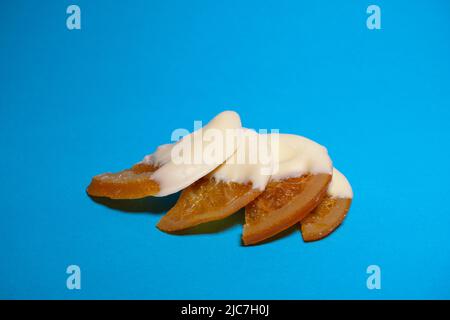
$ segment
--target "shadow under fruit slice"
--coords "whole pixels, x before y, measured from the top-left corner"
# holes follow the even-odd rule
[[[252,182],[244,184],[233,182],[228,182],[218,181],[210,175],[202,178],[190,186],[183,190],[176,204],[159,222],[156,226],[160,229],[167,232],[173,232],[189,228],[204,223],[225,218],[238,211],[256,198],[263,191],[253,188]]]
[[[301,221],[301,231],[304,241],[312,241],[319,240],[327,236],[337,228],[342,222],[344,220],[351,205],[352,199],[350,198],[337,198],[327,195],[314,211]]]
[[[331,179],[331,174],[322,173],[324,174],[306,174],[300,177],[290,178],[280,180],[270,181],[262,194],[246,207],[245,216],[245,222],[242,239],[245,245],[255,244],[271,237],[299,222],[317,206],[325,195]]]
[[[142,163],[138,163],[131,168],[115,173],[106,173],[94,176],[90,184],[87,189],[87,193],[91,196],[100,197],[107,197],[113,199],[136,199],[157,194],[159,191],[159,184],[151,178],[152,173],[158,169],[158,167],[150,164]]]

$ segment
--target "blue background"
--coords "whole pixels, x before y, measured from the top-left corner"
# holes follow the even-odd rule
[[[257,299],[340,298],[450,298],[450,214],[448,204],[450,150],[450,1],[173,1],[78,1],[82,14],[82,30],[69,31],[66,27],[68,1],[4,1],[0,8],[0,182],[0,298],[253,298]],[[93,175],[129,167],[160,144],[168,142],[173,128],[192,128],[194,120],[207,121],[224,109],[238,110],[245,126],[253,128],[278,128],[283,132],[305,135],[327,146],[336,166],[350,178],[356,197],[344,226],[323,241],[305,244],[297,230],[291,230],[283,237],[260,246],[244,247],[240,244],[242,214],[182,236],[167,235],[154,227],[173,197],[156,203],[152,199],[112,208],[93,201],[84,192]],[[382,29],[371,31],[366,28],[366,7],[374,2],[382,8]],[[66,267],[72,263],[82,267],[82,290],[66,289]],[[366,289],[366,268],[373,263],[382,268],[382,290]]]

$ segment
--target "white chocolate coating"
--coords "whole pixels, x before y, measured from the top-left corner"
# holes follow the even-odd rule
[[[333,169],[333,175],[327,191],[328,196],[335,198],[345,198],[352,199],[353,197],[353,192],[350,184],[347,179],[341,172],[334,168]]]
[[[270,166],[267,161],[257,163],[233,164],[236,160],[239,151],[244,150],[247,154],[251,152],[258,153],[258,150],[253,149],[249,150],[249,141],[245,140],[234,155],[228,159],[225,163],[214,172],[213,176],[220,181],[241,183],[252,182],[254,188],[264,190],[269,180],[282,180],[287,178],[298,177],[308,173],[315,174],[325,173],[331,175],[333,169],[331,160],[328,155],[327,149],[313,141],[300,136],[288,134],[258,134],[252,130],[244,129],[247,137],[255,136],[264,141],[263,144],[258,144],[259,147],[263,146],[267,146],[270,154]]]
[[[242,129],[239,115],[232,111],[225,111],[218,115],[202,128],[186,136],[176,143],[162,145],[152,154],[146,156],[142,162],[160,166],[150,177],[160,185],[160,192],[155,196],[165,196],[180,191],[204,176],[212,172],[213,177],[219,181],[242,183],[242,184],[251,182],[255,189],[264,190],[269,180],[278,180],[310,174],[334,174],[328,189],[328,195],[337,198],[353,198],[353,193],[351,187],[346,178],[338,170],[334,169],[326,148],[311,140],[301,136],[289,134],[257,134],[254,130]],[[213,144],[215,133],[224,137],[229,135],[230,131],[236,133],[232,140],[224,140],[223,152],[214,157],[214,161],[207,161],[202,150],[200,162],[180,163],[175,161],[174,155],[196,154],[196,149],[199,145],[203,151]],[[256,151],[251,146],[250,141],[261,140],[265,137],[269,152],[263,160],[260,156],[256,157],[257,161],[250,159]],[[272,137],[269,144],[268,136]],[[244,154],[244,162],[241,155]]]
[[[160,191],[154,196],[166,196],[180,191],[212,171],[220,165],[232,155],[236,151],[238,137],[241,127],[241,121],[239,116],[236,112],[230,111],[224,111],[218,115],[202,128],[184,137],[175,144],[163,145],[159,147],[156,152],[145,157],[143,163],[156,164],[160,166],[151,176],[151,179],[159,183]],[[215,153],[213,157],[204,157],[204,151],[213,146],[216,137],[221,138],[232,136],[232,131],[236,135],[230,143],[224,142],[222,152]]]
[[[311,140],[301,136],[289,134],[279,134],[279,146],[278,159],[274,159],[278,164],[278,169],[275,164],[272,180],[280,180],[294,177],[298,177],[308,173],[315,174],[325,173],[326,174],[332,174],[332,162],[329,156],[326,148]]]
[[[266,157],[254,153],[258,153],[258,148],[260,143],[267,143],[267,135],[260,135],[253,130],[247,129],[243,129],[243,133],[240,137],[240,141],[239,146],[235,153],[223,164],[213,172],[212,176],[218,181],[239,183],[241,184],[252,183],[252,188],[255,189],[264,190],[270,178],[273,166],[273,158],[269,151]]]
[[[149,155],[144,156],[143,163],[152,164],[157,166],[161,166],[170,161],[171,153],[174,144],[164,144],[159,146],[158,146],[155,152]]]

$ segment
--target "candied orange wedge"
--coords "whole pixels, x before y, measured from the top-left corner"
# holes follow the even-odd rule
[[[159,191],[159,184],[151,178],[152,173],[158,169],[158,167],[150,164],[142,163],[138,163],[130,169],[125,170],[115,173],[106,173],[95,176],[88,187],[87,192],[90,196],[99,197],[107,197],[113,199],[136,199],[157,194]]]
[[[317,206],[326,194],[327,188],[331,180],[331,174],[307,174],[300,177],[290,178],[280,180],[270,181],[267,186],[264,192],[246,207],[245,214],[245,222],[242,239],[245,245],[249,245],[259,243],[281,232],[299,222]]]
[[[319,205],[307,216],[301,221],[301,231],[304,241],[313,241],[321,239],[327,236],[339,226],[345,218],[352,202],[353,196],[352,188],[348,180],[340,171],[335,168],[333,168],[332,180],[327,189],[327,194]]]
[[[156,196],[161,197],[176,193],[214,170],[232,155],[237,147],[236,140],[242,127],[239,115],[233,111],[224,111],[215,116],[208,124],[183,137],[175,143],[160,145],[155,152],[146,156],[143,161],[130,169],[115,173],[108,173],[100,175],[94,177],[87,191],[91,196],[106,197],[114,199],[135,199],[150,196]],[[219,141],[210,137],[220,137]],[[230,142],[225,145],[223,140]],[[207,156],[204,155],[208,151]]]
[[[301,231],[303,239],[308,242],[319,240],[327,236],[337,228],[344,220],[351,205],[352,199],[348,198],[335,198],[327,195],[317,207],[307,216],[301,221]]]
[[[200,224],[225,218],[231,215],[244,207],[262,193],[262,190],[253,188],[252,182],[244,184],[233,182],[228,182],[218,181],[210,175],[202,178],[182,191],[182,192],[175,206],[161,219],[157,225],[158,228],[166,232],[174,232],[193,227]]]

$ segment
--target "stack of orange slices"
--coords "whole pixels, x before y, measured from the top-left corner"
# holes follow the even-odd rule
[[[350,207],[353,196],[352,188],[344,175],[334,168],[326,148],[309,139],[295,135],[274,133],[270,134],[259,134],[253,130],[242,128],[240,116],[232,111],[225,111],[216,116],[205,126],[184,137],[176,143],[163,145],[129,169],[116,173],[107,173],[95,176],[86,190],[89,195],[95,197],[105,197],[113,199],[136,199],[151,196],[165,196],[181,191],[178,201],[161,219],[157,225],[160,230],[167,232],[177,232],[205,223],[226,218],[245,207],[245,221],[242,238],[244,245],[250,245],[260,243],[295,225],[299,225],[304,241],[314,241],[326,237],[342,223]],[[261,155],[262,148],[267,156],[263,160]],[[219,137],[226,137],[218,145]],[[199,154],[198,146],[202,147]]]

